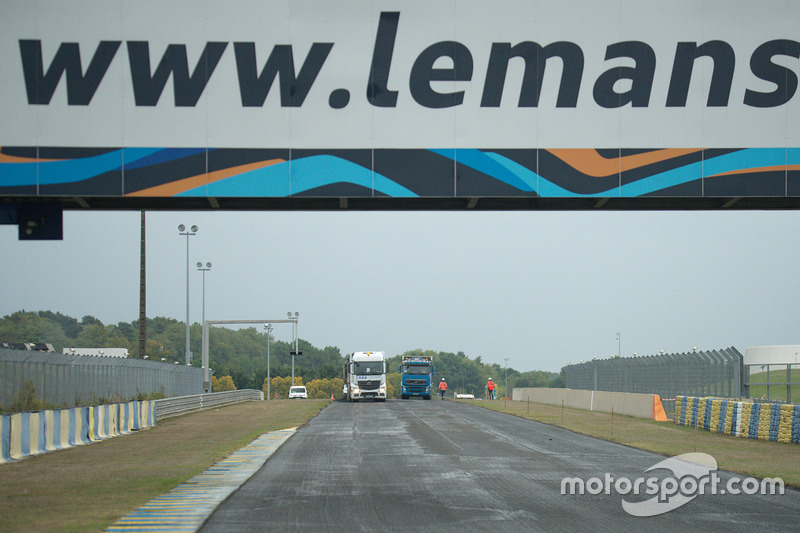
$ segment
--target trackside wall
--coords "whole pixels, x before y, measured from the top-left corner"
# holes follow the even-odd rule
[[[22,459],[29,456],[91,443],[156,425],[156,401],[133,401],[124,403],[20,413],[2,416],[0,439],[2,443],[1,449],[0,463]]]
[[[661,407],[660,398],[655,394],[627,393],[567,389],[562,388],[514,388],[512,395],[512,401],[529,401],[553,405],[563,405],[567,407],[594,411],[611,412],[613,407],[614,413],[643,418],[665,420],[665,417],[657,416],[657,410],[656,406]]]

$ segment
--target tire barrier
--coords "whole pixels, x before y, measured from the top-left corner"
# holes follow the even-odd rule
[[[11,415],[2,415],[0,440],[2,441],[0,463],[22,459],[29,456],[71,447],[88,444],[141,429],[154,426],[156,422],[155,401],[150,400],[65,409],[48,410],[29,413],[19,413]]]
[[[676,410],[675,423],[745,438],[757,439],[783,443],[800,444],[800,405],[786,404],[755,403],[713,398],[705,398],[678,396],[676,400]]]

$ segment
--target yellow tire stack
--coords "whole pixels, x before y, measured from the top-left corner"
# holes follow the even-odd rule
[[[710,400],[711,404],[711,410],[709,430],[714,432],[718,432],[719,423],[721,408],[721,401],[717,399],[712,399],[714,400]]]
[[[785,405],[781,405],[780,422],[778,432],[778,442],[785,443],[790,443],[792,435],[792,422],[794,414],[794,405],[787,404]]]
[[[758,423],[758,429],[757,438],[761,440],[769,440],[770,420],[770,404],[761,404],[760,417]]]

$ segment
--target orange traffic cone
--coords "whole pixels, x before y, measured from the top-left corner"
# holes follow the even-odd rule
[[[332,393],[331,396],[330,400],[333,401],[334,401],[334,396]]]

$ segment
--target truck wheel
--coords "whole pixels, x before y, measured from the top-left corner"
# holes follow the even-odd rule
[[[384,402],[387,400],[384,398],[378,398],[377,401],[380,402]]]
[[[430,400],[431,398],[431,396],[429,395],[425,396],[422,398],[425,400]]]
[[[401,395],[401,399],[406,400],[410,397],[407,395]]]

